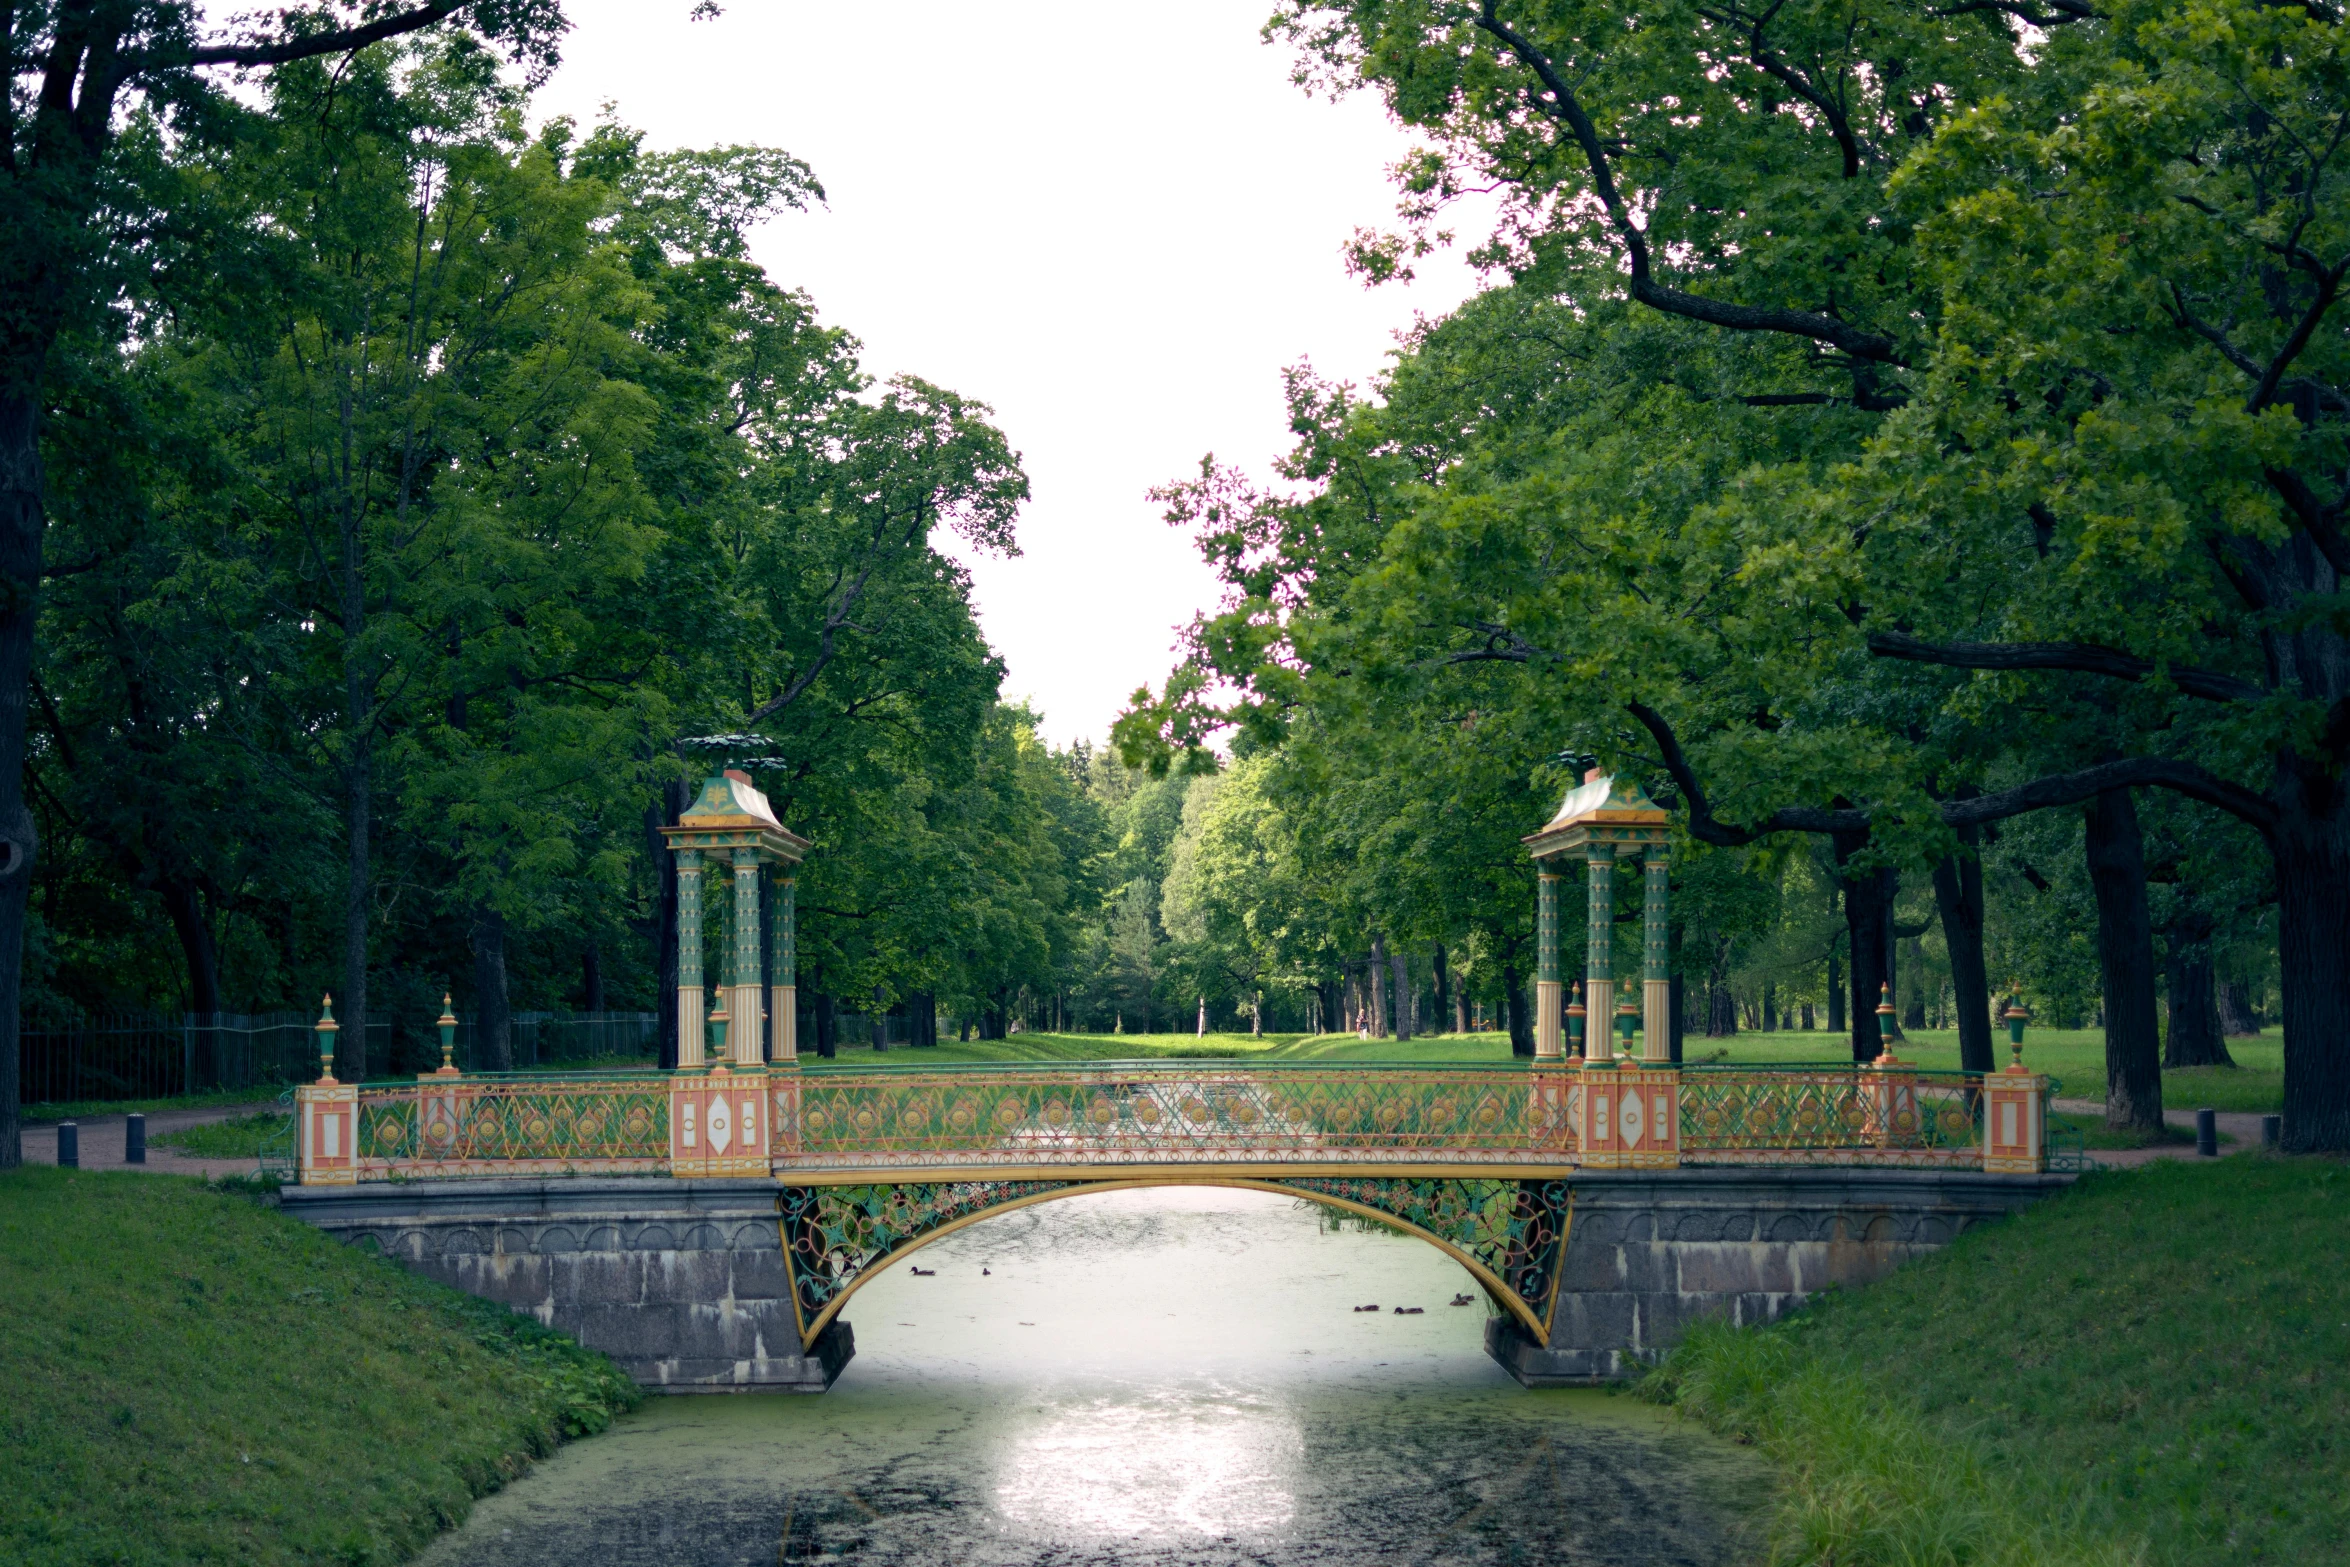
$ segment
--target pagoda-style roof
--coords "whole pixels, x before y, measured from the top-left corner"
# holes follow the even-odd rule
[[[797,864],[813,844],[781,825],[766,797],[751,784],[748,775],[729,768],[724,774],[706,780],[698,797],[680,817],[677,825],[661,829],[672,849],[723,850],[757,848],[786,863]]]
[[[1604,775],[1595,768],[1587,772],[1583,782],[1568,792],[1554,818],[1540,830],[1522,840],[1537,860],[1560,855],[1587,854],[1592,843],[1606,843],[1620,853],[1669,842],[1667,813],[1652,802],[1637,781]]]

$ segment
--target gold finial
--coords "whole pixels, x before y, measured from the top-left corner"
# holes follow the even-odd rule
[[[317,1035],[321,1066],[320,1084],[331,1084],[336,1082],[331,1069],[336,1038],[340,1027],[332,1015],[331,993],[322,994],[322,1012],[320,1020],[313,1028]]]
[[[460,1075],[453,1064],[453,1040],[458,1021],[454,1014],[451,995],[444,991],[444,1009],[436,1024],[439,1031],[442,1060],[438,1075]]]

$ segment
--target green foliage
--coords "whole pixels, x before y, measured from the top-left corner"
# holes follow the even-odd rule
[[[27,1567],[154,1560],[193,1563],[395,1562],[566,1438],[598,1432],[642,1395],[609,1361],[510,1311],[419,1280],[254,1203],[175,1178],[26,1169],[0,1177],[0,1387],[8,1431],[0,1447],[0,1538]]]
[[[1667,1363],[1653,1389],[1711,1425],[1756,1440],[1791,1472],[1778,1547],[1785,1562],[2009,1563],[2142,1560],[2166,1564],[2323,1560],[2350,1523],[2339,1427],[2350,1407],[2350,1296],[2328,1254],[2348,1176],[2337,1163],[2237,1157],[2212,1165],[2171,1162],[2087,1178],[2079,1187],[1858,1292],[1830,1297],[1775,1328],[1698,1331]]]

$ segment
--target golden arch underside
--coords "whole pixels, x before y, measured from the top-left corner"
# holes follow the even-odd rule
[[[1546,1341],[1572,1218],[1573,1193],[1565,1179],[1526,1179],[1514,1173],[1421,1175],[1252,1173],[1169,1169],[1163,1173],[1073,1176],[1067,1179],[879,1180],[864,1184],[786,1185],[778,1198],[779,1223],[803,1346],[811,1346],[858,1288],[896,1261],[930,1242],[989,1217],[1038,1203],[1094,1193],[1162,1186],[1226,1186],[1295,1197],[1378,1221],[1433,1244],[1471,1272],[1492,1299]]]

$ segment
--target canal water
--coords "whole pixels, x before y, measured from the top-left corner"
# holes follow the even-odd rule
[[[1759,1511],[1771,1481],[1752,1454],[1623,1395],[1523,1391],[1482,1353],[1485,1299],[1459,1266],[1422,1241],[1334,1221],[1303,1202],[1242,1190],[1162,1188],[1060,1200],[1002,1215],[940,1241],[879,1277],[849,1302],[859,1353],[828,1395],[659,1397],[603,1435],[568,1447],[477,1510],[422,1559],[433,1567],[700,1567],[802,1562],[978,1567],[1290,1567],[1294,1564],[1733,1564],[1759,1559]]]

